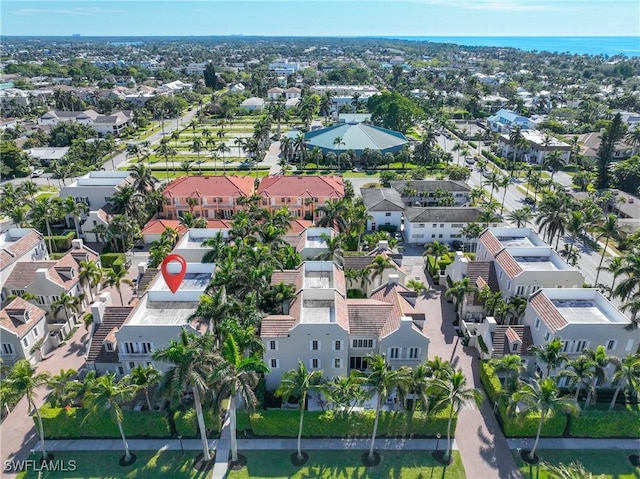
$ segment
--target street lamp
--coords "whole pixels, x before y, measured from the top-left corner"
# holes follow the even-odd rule
[[[181,454],[184,455],[184,451],[182,439],[182,435],[178,435],[179,443],[180,441]]]
[[[437,433],[436,436],[437,439],[435,452],[437,453],[439,449],[439,443],[441,436],[441,434],[439,433]]]

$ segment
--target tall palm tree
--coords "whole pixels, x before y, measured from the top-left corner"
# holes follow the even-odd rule
[[[232,461],[238,461],[236,433],[236,402],[239,395],[250,410],[258,403],[254,390],[258,382],[258,375],[269,371],[265,363],[255,354],[244,358],[242,349],[238,344],[233,334],[230,334],[224,342],[215,361],[209,379],[215,392],[216,407],[220,412],[222,399],[229,399],[229,409]]]
[[[28,360],[17,360],[5,382],[10,386],[11,390],[15,391],[20,395],[26,395],[29,410],[34,412],[37,418],[38,424],[37,428],[38,432],[43,459],[48,457],[45,447],[45,439],[42,419],[39,411],[34,402],[35,391],[38,387],[47,383],[50,376],[46,373],[37,373],[35,369]]]
[[[48,239],[49,252],[53,253],[51,222],[52,222],[59,218],[60,214],[59,201],[55,201],[48,197],[42,196],[38,196],[34,202],[30,214],[31,222],[44,220],[46,227]]]
[[[574,398],[576,402],[579,400],[580,391],[583,386],[590,387],[591,381],[594,374],[594,369],[592,361],[583,356],[581,356],[573,360],[568,361],[566,367],[560,372],[559,376],[566,378],[571,386],[575,385],[576,388]]]
[[[149,191],[153,190],[158,180],[154,177],[150,168],[142,163],[138,163],[130,166],[129,171],[134,182],[133,187],[136,192],[141,195],[146,195]]]
[[[346,145],[342,137],[337,137],[333,139],[334,150],[336,151],[336,155],[338,162],[338,172],[342,171],[341,170],[340,159],[340,147]]]
[[[615,367],[615,371],[612,377],[611,383],[615,386],[615,392],[610,403],[609,410],[612,410],[616,404],[617,398],[621,390],[633,391],[634,389],[638,391],[637,384],[640,379],[640,354],[627,354],[627,356],[622,360],[616,357],[612,357],[611,360]]]
[[[605,238],[605,243],[599,263],[595,280],[595,284],[597,285],[599,276],[609,242],[611,238],[616,239],[619,237],[618,230],[618,219],[616,215],[611,213],[606,216],[601,224],[594,225],[593,229],[597,234],[597,239]]]
[[[449,407],[449,413],[447,431],[447,448],[444,457],[445,461],[449,462],[451,451],[451,426],[454,413],[459,413],[460,409],[467,403],[473,401],[479,406],[482,401],[482,395],[480,391],[474,388],[467,387],[467,381],[465,375],[460,369],[450,374],[434,379],[433,384],[433,389],[440,397],[435,404],[435,408]]]
[[[148,411],[152,411],[152,408],[149,396],[149,388],[159,383],[162,377],[161,373],[158,370],[151,366],[146,367],[139,365],[131,370],[128,376],[131,383],[144,391]]]
[[[550,377],[551,372],[553,369],[560,368],[564,363],[568,361],[568,356],[563,351],[563,343],[559,338],[555,338],[543,345],[534,345],[529,348],[529,352],[539,361],[545,363],[546,367],[546,377]]]
[[[416,411],[418,400],[422,401],[422,410],[426,412],[429,408],[429,399],[428,390],[431,385],[429,377],[432,372],[430,367],[426,362],[417,365],[410,370],[410,375],[406,384],[405,383],[406,390],[403,394],[407,397],[410,393],[412,396],[412,412]]]
[[[511,178],[503,175],[497,185],[498,188],[504,188],[503,196],[501,204],[500,215],[502,215],[504,211],[504,205],[509,184],[510,184],[511,180]]]
[[[623,263],[619,270],[619,275],[623,278],[616,287],[614,291],[614,296],[627,300],[632,298],[640,292],[640,251],[633,251],[623,255]]]
[[[606,380],[606,367],[611,363],[611,359],[607,354],[604,346],[598,345],[595,350],[589,348],[584,350],[583,354],[592,364],[594,373],[585,403],[585,409],[590,405],[596,394],[596,388],[598,384],[603,384]]]
[[[514,210],[508,214],[506,218],[511,222],[516,223],[516,227],[519,228],[525,227],[528,222],[533,218],[533,214],[532,209],[528,206],[518,209]]]
[[[468,293],[476,291],[478,289],[476,287],[471,285],[468,277],[464,277],[461,281],[454,281],[451,285],[445,292],[445,296],[449,298],[453,298],[455,302],[456,310],[460,318],[462,314],[462,307],[464,303],[464,299],[467,294]]]
[[[115,268],[107,271],[107,277],[105,282],[105,286],[109,287],[114,286],[118,292],[120,299],[121,305],[124,306],[124,304],[121,287],[124,283],[132,288],[134,286],[133,282],[125,277],[127,273],[125,268]]]
[[[566,225],[566,229],[568,233],[571,237],[570,247],[572,248],[577,240],[583,233],[585,229],[586,225],[584,215],[581,211],[571,211],[569,214]]]
[[[434,256],[436,268],[438,264],[441,258],[445,256],[449,251],[449,246],[436,240],[435,240],[432,242],[428,243],[424,246],[425,250],[425,254]]]
[[[308,392],[310,392],[318,389],[322,379],[323,370],[318,370],[308,371],[304,363],[299,359],[297,368],[290,370],[283,374],[280,386],[276,391],[276,396],[287,398],[291,396],[295,396],[299,398],[299,410],[300,414],[298,435],[297,442],[297,457],[298,461],[303,461],[303,455],[301,449],[301,439],[306,401]]]
[[[125,402],[130,401],[135,395],[137,389],[135,385],[129,383],[128,378],[124,377],[119,381],[115,381],[115,373],[107,373],[96,380],[94,386],[86,398],[89,415],[96,414],[101,415],[108,411],[112,414],[117,424],[123,443],[125,450],[125,456],[124,461],[129,464],[134,458],[130,452],[128,443],[123,430],[123,422],[124,418],[121,405]]]
[[[93,301],[93,295],[92,288],[96,287],[100,283],[103,278],[103,272],[99,265],[93,261],[80,261],[78,273],[79,281],[88,293],[90,300]]]
[[[402,367],[392,370],[384,355],[378,354],[371,354],[367,356],[367,369],[365,383],[377,396],[374,424],[368,456],[369,460],[374,460],[374,445],[378,426],[380,409],[387,398],[395,389],[405,387],[409,379],[409,372],[408,368]]]
[[[617,256],[612,258],[608,265],[602,267],[602,270],[609,272],[612,276],[612,282],[608,289],[608,299],[611,300],[615,290],[616,279],[620,276],[623,265],[623,257]]]
[[[366,268],[370,274],[372,283],[375,283],[376,278],[380,278],[380,282],[378,286],[381,284],[382,278],[385,270],[389,269],[394,267],[392,260],[388,257],[381,254],[377,254],[374,258],[370,264]]]
[[[51,306],[52,312],[54,317],[57,317],[59,312],[64,310],[66,319],[69,320],[69,311],[78,311],[78,298],[69,294],[65,292],[62,292],[58,300],[54,301]]]
[[[73,219],[74,225],[76,232],[76,238],[80,238],[80,216],[88,211],[88,205],[81,201],[77,201],[72,197],[70,196],[65,198],[62,202],[62,212],[66,215],[70,215]]]
[[[572,398],[558,396],[558,388],[555,382],[552,378],[533,378],[530,384],[523,384],[520,390],[516,391],[512,396],[514,401],[524,405],[522,412],[526,414],[534,410],[540,413],[540,418],[536,434],[536,438],[533,446],[528,455],[532,461],[535,457],[535,452],[537,448],[543,424],[548,415],[557,412],[567,412],[574,413],[578,410],[575,400]]]
[[[499,358],[491,359],[490,363],[494,368],[497,373],[504,373],[506,378],[505,382],[507,393],[510,395],[518,389],[520,374],[524,371],[524,367],[522,363],[522,358],[516,354],[511,354]]]
[[[51,393],[48,399],[52,406],[57,407],[63,407],[69,404],[75,395],[75,384],[73,380],[77,376],[77,371],[73,369],[69,369],[67,370],[61,369],[59,374],[50,376],[47,381],[47,385],[52,389]]]
[[[563,168],[565,163],[562,157],[562,152],[558,150],[555,150],[545,156],[543,161],[543,165],[548,168],[551,172],[551,180],[556,172]]]
[[[207,438],[201,399],[208,389],[208,377],[211,371],[212,358],[211,353],[212,338],[208,335],[198,338],[192,333],[188,333],[183,327],[178,341],[171,340],[168,346],[153,353],[153,359],[172,364],[169,370],[165,372],[162,381],[162,389],[177,395],[188,388],[192,389],[197,419],[203,449],[204,461],[210,461],[211,457]]]
[[[519,324],[525,312],[527,305],[527,298],[520,296],[512,296],[507,303],[508,310],[508,314],[514,322],[509,324]]]
[[[440,356],[436,356],[432,359],[426,361],[426,365],[428,366],[429,370],[429,376],[435,379],[442,378],[450,376],[454,372],[450,362],[446,360],[443,360]]]
[[[547,241],[551,244],[557,234],[556,251],[558,248],[559,237],[565,232],[567,203],[563,197],[555,194],[548,194],[543,197],[536,220],[536,223],[546,230],[547,236]]]
[[[366,393],[362,386],[365,380],[365,376],[359,370],[352,370],[348,377],[334,377],[331,381],[324,383],[321,387],[329,402],[333,407],[337,414],[348,414],[356,407],[360,406],[366,399]]]

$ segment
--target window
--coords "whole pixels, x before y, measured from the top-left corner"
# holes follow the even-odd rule
[[[22,342],[24,347],[25,347],[25,348],[29,346],[29,342],[27,337],[25,337]]]
[[[400,351],[398,347],[391,347],[393,348],[389,348],[389,358],[392,359],[399,359],[400,355]]]
[[[453,228],[462,228],[463,226],[463,224],[457,224],[455,223],[450,226]]]
[[[123,375],[124,374],[124,370],[122,366],[118,366],[117,368],[117,372],[119,375]]]
[[[438,234],[438,238],[443,238],[443,234]]]
[[[310,345],[310,349],[314,351],[319,351],[320,349],[320,342],[317,340],[312,340]]]
[[[274,350],[278,350],[278,345],[276,340],[270,340],[268,344],[269,350],[276,351]]]
[[[149,342],[124,342],[124,349],[127,354],[148,354],[153,352],[153,344]]]
[[[437,224],[432,224],[432,228],[436,228],[437,226]]]
[[[585,340],[578,340],[576,344],[576,347],[575,352],[581,352],[589,346],[589,341]]]
[[[514,343],[512,346],[512,352],[516,352],[518,351],[519,343]]]
[[[445,225],[444,224],[440,224],[440,228],[444,228]]]
[[[105,345],[105,350],[111,352],[114,350],[113,345],[111,342],[108,341],[104,343]]]
[[[627,339],[627,343],[625,348],[625,352],[629,352],[632,351],[633,347],[634,341],[633,339],[629,339],[628,341]]]
[[[509,281],[507,286],[507,290],[510,291],[512,286],[512,282]]]
[[[547,331],[544,336],[545,341],[549,341],[550,337],[550,333]]]
[[[350,369],[363,370],[367,369],[367,359],[364,357],[350,357]]]
[[[320,359],[316,358],[312,358],[310,361],[310,367],[313,369],[319,369],[320,367]]]
[[[2,354],[7,355],[12,355],[14,352],[12,344],[8,343],[2,343]]]
[[[334,348],[332,348],[336,351],[338,351],[342,350],[342,341],[340,340],[335,340],[334,343]]]
[[[341,359],[339,358],[335,358],[334,361],[334,368],[337,369],[341,368]]]
[[[39,335],[39,331],[37,326],[35,327],[34,327],[32,331],[32,335],[34,339],[38,337]]]
[[[421,223],[420,223],[416,225],[416,228],[425,228],[425,224]]]
[[[499,278],[501,281],[503,277],[503,273],[501,270],[499,274]]]
[[[613,340],[610,340],[607,342],[606,349],[610,351],[615,349],[617,345],[617,341]]]
[[[431,238],[436,238],[436,234],[431,234]]]
[[[374,343],[372,339],[353,339],[352,342],[352,347],[355,348],[373,348]]]
[[[517,286],[515,294],[518,296],[523,296],[525,293],[525,286],[519,285],[521,286]]]
[[[410,348],[409,349],[409,359],[419,359],[420,355],[420,348],[416,347],[412,347]]]
[[[386,212],[385,215],[386,217],[390,217],[391,215],[391,213],[390,212]]]
[[[135,362],[129,362],[128,365],[129,369],[131,370],[135,368],[136,366]]]
[[[270,360],[270,368],[273,369],[278,369],[279,365],[279,360],[274,358]]]

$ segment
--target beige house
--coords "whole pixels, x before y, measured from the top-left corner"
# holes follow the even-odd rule
[[[389,282],[376,289],[369,299],[347,299],[344,272],[331,261],[307,261],[292,271],[285,271],[273,275],[272,283],[281,281],[295,286],[296,295],[283,315],[271,315],[264,318],[261,325],[260,336],[265,346],[264,359],[271,371],[266,376],[266,385],[268,389],[278,388],[283,373],[296,367],[299,360],[303,361],[310,370],[323,370],[325,377],[346,376],[352,370],[366,370],[366,356],[371,353],[385,353],[393,368],[404,365],[413,366],[426,359],[429,339],[423,330],[424,314],[415,309],[416,295],[398,283],[398,277],[392,275]]]

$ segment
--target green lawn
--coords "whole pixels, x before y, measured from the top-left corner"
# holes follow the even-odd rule
[[[252,451],[242,452],[248,459],[247,466],[240,471],[232,472],[228,475],[229,479],[262,478],[276,479],[281,478],[325,478],[329,479],[340,478],[385,478],[420,479],[434,478],[461,479],[465,478],[464,469],[458,453],[454,450],[453,457],[453,463],[447,467],[443,476],[443,467],[433,459],[430,453],[423,451],[379,451],[381,455],[381,461],[378,466],[367,468],[362,465],[360,457],[364,451],[357,451],[308,451],[309,460],[304,466],[299,468],[292,465],[290,461],[290,456],[293,451]]]
[[[87,479],[91,478],[102,479],[108,478],[119,479],[204,479],[211,476],[210,470],[204,473],[195,471],[192,467],[193,460],[199,451],[186,451],[184,455],[179,452],[155,452],[151,451],[135,452],[137,459],[131,466],[123,467],[118,464],[119,459],[123,456],[123,451],[98,451],[94,452],[56,452],[54,459],[63,461],[68,471],[44,472],[39,476],[37,471],[29,471],[18,474],[17,479]],[[75,461],[76,470],[71,472],[71,461]],[[38,462],[39,456],[34,455],[29,459],[34,459]]]
[[[542,461],[556,465],[560,463],[567,464],[574,462],[578,462],[582,464],[586,470],[593,474],[594,479],[636,479],[640,478],[640,469],[634,469],[628,460],[628,456],[635,452],[628,450],[540,450],[536,452]],[[522,461],[516,452],[514,452],[516,463],[520,466],[520,470],[524,479],[530,479],[529,472],[529,466]],[[540,469],[539,479],[551,479],[542,465]],[[536,470],[534,465],[532,472],[534,477],[536,477]]]

